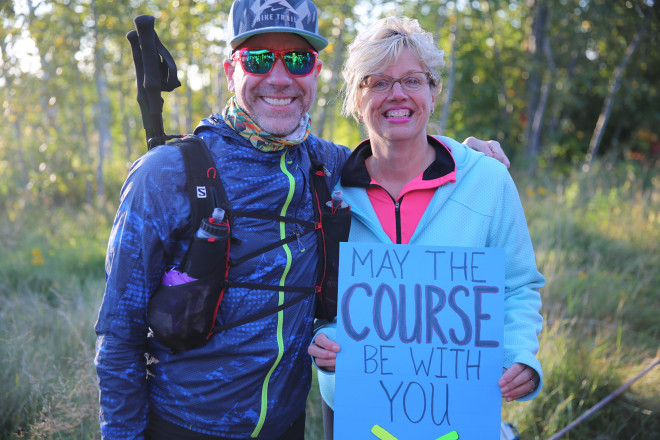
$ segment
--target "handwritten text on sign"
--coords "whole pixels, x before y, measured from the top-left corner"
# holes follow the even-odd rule
[[[337,363],[335,410],[335,436],[338,440],[383,438],[377,432],[384,432],[396,439],[434,440],[450,433],[462,440],[499,439],[501,396],[497,382],[502,373],[503,308],[504,290],[504,253],[502,249],[484,248],[460,248],[364,243],[342,243],[340,256],[339,305],[337,338],[341,348]]]

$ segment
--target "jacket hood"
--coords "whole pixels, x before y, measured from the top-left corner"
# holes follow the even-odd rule
[[[198,134],[198,132],[206,130],[217,131],[223,132],[225,128],[230,128],[224,121],[220,113],[214,113],[203,119],[199,123],[195,129],[193,134]]]

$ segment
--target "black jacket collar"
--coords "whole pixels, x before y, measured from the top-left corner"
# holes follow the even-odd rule
[[[366,167],[366,160],[373,154],[371,147],[370,140],[368,139],[360,143],[351,154],[347,160],[342,171],[341,182],[342,186],[347,187],[368,187],[372,181]],[[423,173],[423,180],[432,180],[440,178],[456,171],[456,165],[448,147],[433,136],[427,135],[428,141],[436,151],[436,157],[434,161]]]

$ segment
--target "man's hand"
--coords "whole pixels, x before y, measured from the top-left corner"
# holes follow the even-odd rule
[[[503,397],[508,402],[521,398],[535,391],[540,382],[540,378],[537,372],[526,364],[516,363],[506,370],[498,382]]]
[[[308,352],[314,359],[317,366],[327,371],[334,372],[336,363],[336,353],[339,352],[340,348],[338,344],[330,339],[324,333],[319,333],[308,348]]]
[[[502,148],[501,147],[499,142],[493,140],[485,141],[480,140],[474,137],[470,136],[462,143],[470,148],[483,153],[488,157],[492,157],[504,164],[508,168],[510,167],[510,163]]]

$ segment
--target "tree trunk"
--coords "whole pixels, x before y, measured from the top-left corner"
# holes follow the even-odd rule
[[[215,74],[211,74],[212,95],[217,99],[215,105],[211,104],[210,113],[220,113],[226,104],[226,100],[224,91],[226,88],[226,81],[223,70],[222,59],[220,59],[219,65],[215,70]]]
[[[195,127],[193,125],[193,100],[190,74],[191,70],[191,66],[196,66],[200,69],[197,72],[198,76],[202,74],[203,70],[202,63],[195,63],[194,52],[191,50],[187,50],[188,56],[187,61],[188,65],[185,71],[185,80],[183,83],[185,87],[186,103],[185,122],[183,126],[171,128],[170,131],[173,133],[191,133]],[[190,14],[186,14],[183,23],[186,28],[191,30],[194,25],[193,22],[193,18]],[[188,32],[189,39],[188,46],[190,48],[194,47],[194,42],[192,38],[192,32]],[[194,0],[188,0],[187,3],[188,8],[192,8],[195,4]]]
[[[21,186],[26,187],[29,181],[28,161],[27,161],[24,150],[25,144],[24,142],[17,142],[17,148],[18,160],[22,173],[22,177]],[[24,113],[14,115],[15,117],[13,124],[12,124],[14,132],[15,139],[20,140],[24,139],[21,123],[24,117]]]
[[[513,110],[513,106],[508,106],[507,93],[507,87],[504,78],[504,65],[499,47],[497,43],[497,34],[495,26],[495,21],[493,17],[494,13],[499,7],[499,2],[494,1],[492,2],[484,2],[486,9],[485,20],[494,42],[493,46],[495,67],[495,71],[497,75],[498,83],[498,94],[499,117],[498,126],[501,127],[501,139],[506,138],[506,131],[508,131],[510,116]]]
[[[606,126],[608,122],[614,102],[614,98],[620,86],[623,74],[626,67],[640,43],[642,36],[645,31],[650,19],[650,13],[646,13],[642,24],[631,42],[628,46],[621,62],[614,71],[608,87],[608,92],[594,130],[585,159],[586,163],[585,171],[589,170],[598,152]]]
[[[95,78],[98,99],[97,106],[98,151],[97,186],[96,190],[97,198],[97,202],[102,203],[105,197],[104,188],[104,175],[103,170],[105,157],[109,153],[111,146],[110,124],[111,116],[110,100],[109,99],[107,81],[104,66],[104,58],[103,38],[98,28],[98,15],[96,11],[96,4],[92,3],[92,9],[94,24],[95,48],[94,52]]]
[[[563,106],[566,101],[566,97],[572,95],[572,78],[573,78],[578,59],[578,55],[577,51],[572,51],[570,60],[567,64],[566,72],[564,75],[563,86],[560,92],[555,91],[555,95],[558,95],[554,102],[551,113],[550,119],[546,133],[549,136],[554,136],[558,129],[559,123],[562,118]],[[553,163],[553,157],[549,157],[549,163]]]
[[[84,111],[87,105],[84,91],[82,87],[78,87],[78,103],[80,110],[76,113],[80,114],[80,118],[82,139],[82,150],[84,155],[86,166],[85,180],[86,186],[86,194],[87,204],[92,207],[94,199],[92,165],[92,158],[90,152],[90,148],[91,144],[89,138],[89,130]],[[82,80],[79,70],[76,68],[76,79],[79,84],[82,84]]]
[[[43,87],[45,89],[42,95],[41,105],[42,109],[49,109],[48,101],[50,97],[48,91],[47,92],[49,82],[51,77],[51,70],[49,66],[51,64],[43,52],[39,47],[37,49],[40,62],[42,75],[40,83]],[[36,14],[36,9],[39,5],[35,5],[33,1],[29,0],[27,4],[29,12],[29,23],[33,23],[37,19]],[[45,112],[45,117],[51,117],[53,114]],[[53,120],[51,119],[47,123],[53,125]]]
[[[529,10],[529,16],[532,21],[530,32],[527,43],[527,49],[530,59],[529,77],[527,81],[527,87],[528,91],[526,119],[525,137],[528,147],[532,136],[532,128],[534,119],[540,102],[541,88],[542,81],[541,76],[542,54],[540,49],[544,33],[547,10],[543,0],[528,0]],[[529,148],[527,152],[529,156]]]
[[[12,90],[14,81],[13,77],[10,73],[10,66],[6,58],[7,50],[5,39],[0,38],[0,77],[4,84],[5,90]],[[19,140],[23,140],[21,122],[24,118],[24,114],[20,114],[15,111],[16,106],[9,106],[7,110],[9,113],[4,116],[4,121],[13,121],[11,124],[14,134],[14,139]],[[20,187],[25,187],[29,181],[28,167],[23,148],[25,143],[21,142],[15,142],[19,166],[22,176],[20,183]]]
[[[555,72],[555,67],[551,49],[549,35],[550,23],[548,7],[545,4],[540,7],[547,10],[542,14],[547,18],[544,20],[543,27],[538,34],[541,36],[541,45],[547,61],[547,67],[541,88],[539,101],[535,111],[531,126],[528,148],[529,167],[529,171],[532,172],[536,169],[537,158],[540,147],[541,134],[543,125],[543,120],[550,90]]]
[[[452,22],[450,34],[451,47],[450,66],[447,83],[445,89],[442,112],[440,122],[440,134],[444,134],[446,127],[450,108],[453,96],[456,62],[457,43],[458,35],[458,29],[459,13],[457,9],[454,21]]]
[[[133,140],[131,130],[130,116],[126,109],[127,107],[127,95],[123,93],[124,91],[122,88],[121,95],[119,98],[119,110],[122,123],[122,130],[123,132],[126,155],[126,160],[130,160],[132,157],[132,146]]]
[[[314,121],[315,133],[320,137],[324,136],[325,127],[328,116],[329,110],[334,109],[334,105],[330,104],[331,99],[327,99],[333,94],[338,95],[341,73],[341,69],[344,58],[344,54],[346,46],[344,35],[346,27],[344,18],[350,10],[345,3],[342,9],[338,26],[339,32],[335,40],[335,46],[333,50],[334,54],[331,70],[331,76],[328,85],[328,93],[325,94],[325,103],[320,109],[318,120]]]
[[[546,74],[541,88],[539,101],[537,106],[531,126],[530,137],[528,143],[528,148],[529,170],[531,174],[536,168],[537,160],[539,149],[542,128],[543,118],[547,104],[548,97],[551,84],[551,77]]]
[[[172,133],[190,133],[194,130],[193,121],[193,116],[192,89],[190,85],[191,80],[188,72],[186,72],[184,85],[185,83],[186,87],[185,86],[186,93],[186,116],[184,126],[182,127],[171,129]],[[191,55],[190,62],[193,62]]]
[[[172,110],[171,115],[173,116],[169,119],[178,127],[186,127],[187,123],[187,119],[186,112],[181,109],[185,108],[185,104],[183,101],[184,98],[178,93],[172,93],[170,97],[169,103]],[[171,125],[164,118],[164,122],[165,132],[169,131],[172,133]],[[183,84],[186,84],[186,79],[184,76]],[[167,126],[170,125],[170,129],[168,131]]]
[[[131,89],[128,81],[120,81],[119,84],[119,108],[118,106],[119,115],[122,125],[122,129],[125,147],[125,159],[129,161],[132,157],[132,145],[134,141],[132,137],[131,128],[131,119],[130,112],[126,109],[131,107],[131,100],[133,99],[130,93]],[[120,56],[123,61],[126,52],[123,50]]]

